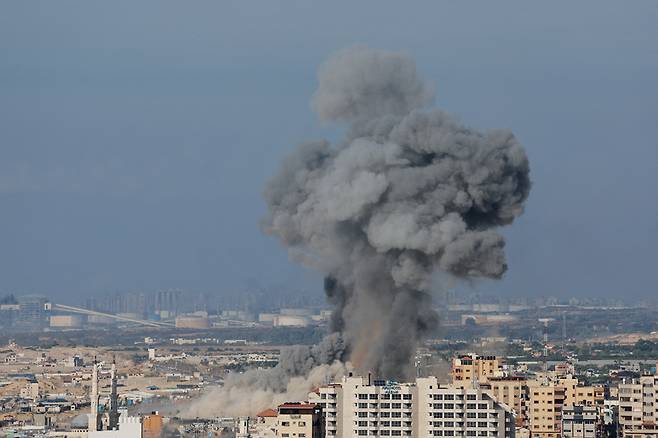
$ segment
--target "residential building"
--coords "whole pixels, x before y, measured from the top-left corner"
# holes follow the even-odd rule
[[[531,432],[531,437],[536,438],[556,438],[560,437],[561,423],[561,414],[566,394],[564,387],[549,383],[537,381],[528,381],[529,400],[527,408],[528,425]]]
[[[635,379],[623,380],[619,385],[619,406],[618,411],[619,437],[658,437],[658,375],[645,375]]]
[[[516,414],[516,425],[520,427],[526,424],[527,414],[526,410],[528,397],[528,392],[527,379],[523,377],[490,377],[486,383],[481,383],[480,387],[487,392],[495,399],[499,402],[503,403],[513,409]]]
[[[598,409],[593,406],[583,406],[577,405],[575,406],[564,406],[562,412],[562,437],[567,438],[595,438],[600,437],[598,425]]]
[[[482,356],[471,354],[462,356],[453,359],[451,372],[452,380],[455,385],[468,385],[471,381],[476,380],[481,383],[486,382],[488,378],[501,376],[499,369],[500,364],[496,356]]]
[[[581,405],[588,406],[603,406],[605,398],[605,389],[602,385],[592,386],[579,386],[579,380],[570,375],[555,379],[557,385],[565,388],[565,398],[564,405],[567,406]]]
[[[416,379],[417,393],[415,407],[416,424],[414,430],[414,437],[443,436],[466,436],[515,437],[515,421],[512,409],[506,405],[498,402],[489,394],[478,388],[460,388],[452,386],[441,387],[435,377]]]
[[[318,388],[311,398],[323,407],[326,435],[340,438],[368,436],[397,437],[415,437],[442,436],[455,437],[480,436],[513,437],[515,432],[514,415],[512,409],[496,400],[487,392],[475,387],[465,388],[440,385],[435,377],[418,378],[415,382],[402,383],[359,377],[347,376],[340,382]]]
[[[322,408],[320,405],[311,403],[303,403],[289,402],[278,406],[277,413],[277,417],[276,436],[282,438],[324,438],[324,425],[322,415]]]

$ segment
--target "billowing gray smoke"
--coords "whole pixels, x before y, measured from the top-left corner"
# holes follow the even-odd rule
[[[207,418],[221,415],[230,416],[253,415],[267,408],[275,407],[279,404],[288,401],[305,400],[312,388],[340,378],[349,370],[343,362],[345,356],[344,343],[339,334],[335,333],[326,337],[316,346],[295,346],[281,351],[279,362],[274,368],[263,370],[253,369],[241,374],[231,374],[225,381],[223,386],[212,388],[199,399],[192,403],[184,410],[178,413],[182,417],[189,418],[202,417]]]
[[[333,327],[343,335],[351,361],[358,371],[372,371],[383,377],[405,377],[418,340],[436,327],[438,321],[429,296],[432,273],[438,270],[459,278],[472,277],[500,278],[506,270],[503,239],[495,228],[511,223],[521,213],[530,188],[528,161],[524,150],[511,132],[503,130],[480,132],[464,126],[444,112],[427,107],[433,102],[433,88],[417,76],[414,60],[405,54],[354,47],[336,53],[319,70],[319,87],[313,99],[313,107],[323,121],[348,122],[349,128],[345,139],[335,146],[323,140],[302,144],[286,161],[264,191],[269,210],[264,228],[288,247],[292,257],[326,274],[325,289],[334,308]]]

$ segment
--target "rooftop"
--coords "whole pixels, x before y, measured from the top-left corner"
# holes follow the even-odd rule
[[[257,417],[275,417],[277,416],[277,412],[275,410],[271,409],[266,409],[257,414]]]

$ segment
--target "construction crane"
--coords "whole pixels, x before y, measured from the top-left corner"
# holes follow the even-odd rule
[[[78,307],[67,305],[52,303],[50,309],[66,312],[105,317],[121,321],[129,322],[146,326],[162,328],[170,328],[174,327],[174,324],[157,321],[151,321],[127,317],[117,315],[110,313],[95,311]]]

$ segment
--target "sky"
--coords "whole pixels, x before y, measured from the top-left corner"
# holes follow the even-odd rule
[[[317,138],[337,139],[343,127],[320,123],[309,107],[320,63],[336,50],[356,44],[407,52],[416,59],[420,74],[437,86],[437,105],[473,128],[510,128],[528,150],[533,187],[524,215],[505,231],[509,269],[503,281],[480,280],[468,286],[478,292],[512,296],[656,297],[655,274],[658,226],[658,2],[638,0],[631,2],[605,1],[561,2],[421,2],[369,1],[353,2],[79,1],[1,2],[0,7],[0,293],[39,293],[68,303],[109,292],[173,288],[218,295],[255,288],[321,293],[321,277],[289,261],[285,249],[260,231],[259,222],[266,212],[261,192],[283,157],[302,141]]]

